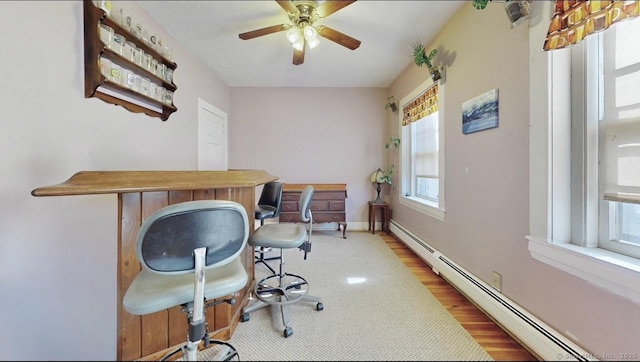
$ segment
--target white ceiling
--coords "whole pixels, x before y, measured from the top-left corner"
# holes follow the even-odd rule
[[[361,41],[359,49],[351,50],[324,38],[320,38],[321,43],[314,49],[306,49],[304,64],[292,65],[293,50],[283,31],[248,40],[241,40],[237,34],[274,25],[290,24],[287,14],[279,4],[271,0],[247,1],[188,1],[146,0],[137,2],[147,12],[173,37],[185,48],[201,60],[230,87],[388,87],[407,66],[413,62],[411,44],[417,37],[424,44],[428,44],[448,20],[465,2],[449,0],[441,1],[394,1],[360,0],[316,22],[315,25],[325,25]]]

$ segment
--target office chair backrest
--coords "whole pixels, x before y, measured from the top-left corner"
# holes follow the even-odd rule
[[[232,201],[220,200],[202,200],[183,202],[165,207],[155,212],[145,220],[138,234],[137,243],[137,255],[142,267],[152,272],[168,274],[181,274],[193,272],[195,267],[194,250],[200,247],[207,247],[206,267],[225,265],[230,262],[244,250],[249,236],[249,222],[245,208],[240,204]]]
[[[282,201],[283,187],[282,183],[277,181],[273,181],[265,184],[262,191],[258,204],[260,206],[269,206],[276,209],[272,215],[267,216],[270,218],[274,218],[279,216],[281,212],[282,206]]]
[[[314,194],[314,189],[312,185],[307,185],[303,190],[301,194],[299,202],[300,204],[300,220],[305,223],[311,221],[312,215],[310,209],[311,205],[311,201]]]

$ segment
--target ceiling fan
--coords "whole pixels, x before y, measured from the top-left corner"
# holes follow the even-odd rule
[[[291,42],[294,49],[293,60],[293,65],[299,65],[304,62],[305,50],[306,47],[313,48],[319,43],[318,36],[328,39],[352,50],[354,50],[360,46],[360,41],[331,28],[323,25],[313,25],[317,20],[324,18],[355,2],[357,0],[339,1],[326,1],[318,5],[318,1],[305,1],[287,0],[281,1],[275,0],[287,13],[292,24],[283,24],[271,26],[239,34],[240,39],[247,40],[278,32],[287,31],[286,35],[288,40]]]

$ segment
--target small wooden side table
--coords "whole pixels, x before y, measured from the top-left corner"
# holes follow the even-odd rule
[[[381,210],[381,228],[384,232],[389,230],[389,223],[391,215],[391,211],[388,203],[384,202],[379,202],[369,201],[369,229],[373,235],[375,232],[375,221],[378,210]]]

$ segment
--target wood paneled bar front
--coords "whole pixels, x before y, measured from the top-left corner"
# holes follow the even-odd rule
[[[142,222],[152,213],[165,206],[185,201],[218,199],[234,201],[243,204],[252,222],[256,203],[255,187],[279,179],[261,170],[231,170],[227,171],[83,171],[76,173],[63,183],[34,189],[31,193],[35,197],[104,194],[118,194],[118,221],[117,232],[118,254],[117,281],[117,315],[118,321],[117,360],[157,360],[167,351],[185,342],[188,329],[186,317],[179,306],[145,316],[135,316],[128,313],[122,308],[122,299],[131,282],[141,268],[136,256],[136,237]],[[238,323],[242,307],[248,303],[250,292],[255,284],[253,247],[248,245],[242,256],[243,263],[250,277],[246,287],[233,295],[237,302],[233,305],[222,303],[208,309],[206,314],[211,338],[229,340]]]

